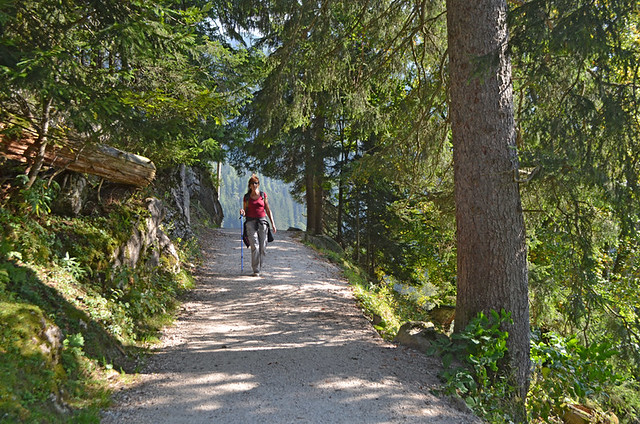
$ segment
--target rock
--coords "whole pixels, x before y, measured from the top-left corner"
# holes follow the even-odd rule
[[[453,324],[455,317],[455,307],[447,305],[441,305],[433,308],[428,312],[428,316],[431,321],[435,324],[443,331],[448,334],[452,332],[453,328]]]
[[[456,395],[451,395],[453,396],[448,396],[447,399],[451,405],[452,406],[457,410],[464,413],[469,414],[474,414],[473,410],[472,410],[462,398]]]
[[[373,313],[372,316],[372,322],[374,326],[377,326],[383,323],[384,321],[382,317],[380,315]]]
[[[409,321],[401,326],[394,340],[396,342],[400,344],[420,351],[425,352],[429,349],[434,341],[440,338],[445,338],[446,336],[439,332],[433,323],[420,321]]]
[[[146,198],[146,206],[150,213],[148,217],[140,217],[138,222],[133,224],[129,240],[113,252],[113,267],[125,266],[135,268],[142,262],[149,267],[155,267],[161,264],[161,258],[167,259],[170,267],[176,272],[180,270],[180,262],[177,250],[171,239],[180,239],[187,240],[194,236],[192,222],[204,222],[219,226],[223,218],[222,207],[219,202],[216,189],[207,170],[182,165],[162,171],[153,186],[153,191],[158,196]],[[128,185],[114,183],[90,182],[93,177],[68,171],[55,177],[63,189],[51,207],[58,215],[77,216],[81,214],[91,214],[112,203],[125,202],[133,196],[136,188]],[[168,223],[171,238],[162,229],[162,223]],[[92,185],[98,188],[92,190]]]
[[[218,199],[217,191],[213,185],[207,170],[182,165],[177,167],[164,170],[159,173],[154,187],[159,196],[165,199],[166,207],[166,218],[172,225],[171,235],[173,239],[179,238],[185,240],[193,237],[192,221],[193,217],[200,222],[207,221],[217,226],[222,223],[223,216],[222,207]]]
[[[330,237],[326,235],[311,235],[307,234],[305,237],[305,240],[308,241],[317,247],[323,249],[329,250],[341,255],[345,254],[343,248],[334,240]]]
[[[54,213],[65,216],[77,216],[81,213],[88,194],[88,180],[81,174],[67,171],[61,179],[60,187],[61,191],[51,205],[51,208]]]
[[[41,329],[37,337],[37,343],[40,350],[51,362],[55,367],[59,362],[61,357],[63,342],[63,336],[59,327],[47,321],[43,315],[40,318]]]
[[[213,186],[209,172],[201,168],[191,168],[191,183],[187,186],[189,190],[191,200],[194,207],[192,209],[192,216],[201,220],[205,219],[209,221],[217,227],[221,225],[224,215],[221,204],[220,204],[216,187]]]
[[[126,266],[134,269],[142,259],[146,260],[145,265],[152,268],[160,265],[160,257],[162,253],[169,259],[174,272],[178,272],[180,268],[180,261],[175,247],[167,235],[160,228],[165,216],[165,208],[163,202],[156,198],[146,198],[146,205],[150,215],[144,219],[144,223],[142,226],[134,225],[131,237],[124,245],[115,250],[113,260],[115,267]]]

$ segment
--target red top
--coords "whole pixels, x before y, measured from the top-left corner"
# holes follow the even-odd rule
[[[250,218],[262,218],[266,217],[265,207],[265,203],[261,195],[256,200],[252,199],[250,194],[246,194],[247,203],[247,207],[245,211],[246,216]],[[261,193],[264,195],[264,199],[266,199],[266,193]]]

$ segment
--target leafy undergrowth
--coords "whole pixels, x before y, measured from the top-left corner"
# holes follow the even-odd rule
[[[616,351],[608,344],[592,344],[586,348],[575,336],[564,337],[550,332],[533,331],[531,343],[532,376],[525,411],[515,408],[514,388],[500,366],[506,354],[507,333],[500,330],[502,323],[510,319],[509,314],[493,312],[490,316],[478,315],[465,330],[435,342],[430,353],[438,355],[442,359],[444,368],[441,378],[444,384],[440,393],[460,397],[479,416],[491,423],[527,422],[536,423],[591,422],[604,423],[636,423],[640,410],[640,391],[631,371],[619,367],[613,360]],[[373,320],[374,326],[385,339],[392,340],[403,323],[413,320],[428,320],[422,307],[413,298],[400,294],[383,281],[377,284],[369,283],[366,273],[339,254],[320,249],[326,258],[341,267],[345,276],[354,288],[354,292],[365,314]],[[583,419],[567,415],[571,409],[588,412],[591,421],[566,421]]]
[[[2,230],[2,242],[0,246],[0,423],[99,423],[99,410],[108,405],[112,387],[121,383],[137,370],[148,346],[158,338],[159,330],[171,320],[181,294],[193,286],[193,281],[185,270],[175,273],[171,269],[174,264],[165,263],[155,270],[121,268],[114,272],[110,265],[114,250],[126,240],[146,212],[134,203],[130,206],[114,205],[102,216],[69,219],[45,214],[24,214],[21,209],[0,208],[0,226]]]

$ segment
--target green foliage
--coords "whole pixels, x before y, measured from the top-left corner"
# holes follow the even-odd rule
[[[61,361],[56,360],[55,354],[46,354],[40,345],[48,343],[43,336],[43,325],[53,325],[38,306],[17,302],[0,302],[0,378],[2,382],[0,386],[0,422],[48,423],[81,422],[97,422],[97,409],[104,406],[105,397],[100,390],[81,382],[89,377],[86,365],[69,354],[69,348],[74,350],[72,355],[81,354],[81,335],[70,337],[72,344],[65,340]],[[67,415],[54,407],[50,401],[55,398],[55,402],[74,405],[83,404],[83,409]]]
[[[0,62],[0,116],[4,131],[15,137],[31,137],[50,145],[63,144],[68,139],[92,143],[99,141],[150,157],[157,165],[183,163],[222,158],[219,140],[224,137],[223,124],[237,115],[239,107],[246,102],[255,72],[260,66],[261,52],[251,53],[242,47],[232,48],[211,22],[217,20],[209,6],[198,7],[198,2],[108,2],[104,5],[76,1],[54,2],[38,0],[0,2],[1,32],[0,49],[3,53]],[[39,172],[36,165],[30,172]]]
[[[492,310],[489,318],[482,312],[470,322],[463,332],[453,334],[450,339],[437,339],[430,350],[430,354],[439,354],[442,358],[444,369],[442,376],[445,382],[444,393],[462,397],[472,409],[490,422],[508,422],[513,411],[514,387],[510,385],[509,370],[505,368],[504,358],[507,353],[506,343],[509,335],[500,328],[511,322],[510,314],[503,310],[499,313]]]
[[[375,328],[382,337],[388,340],[392,340],[396,335],[406,316],[402,316],[401,308],[401,304],[396,294],[389,286],[383,285],[378,286],[355,284],[354,291],[356,298],[366,314],[370,317],[379,316],[381,321],[375,325]]]
[[[70,274],[73,279],[78,280],[85,276],[87,272],[75,258],[69,256],[69,252],[66,252],[65,256],[62,260],[63,266],[64,271]]]
[[[75,218],[63,218],[53,215],[22,214],[20,208],[10,201],[0,211],[2,241],[0,245],[0,394],[0,421],[35,422],[98,422],[99,410],[107,405],[109,397],[105,379],[115,368],[133,371],[131,357],[123,354],[135,355],[143,345],[156,340],[159,329],[170,321],[180,295],[193,287],[193,281],[186,271],[173,272],[173,264],[166,263],[166,268],[148,270],[144,268],[112,270],[112,255],[146,216],[134,198],[128,205],[111,205],[109,215]],[[29,343],[42,337],[42,321],[56,326],[63,332],[64,342],[59,363],[46,358],[41,350]],[[69,413],[60,413],[51,402],[54,397],[71,408]],[[180,256],[187,260],[194,260],[181,251]]]
[[[16,213],[12,213],[8,208],[0,208],[0,229],[2,236],[3,253],[13,256],[19,255],[21,260],[37,263],[42,263],[50,260],[52,255],[51,247],[55,242],[55,234],[46,231],[37,219],[31,219],[27,216],[21,216],[20,209]]]
[[[82,356],[83,353],[82,349],[84,345],[84,338],[81,333],[76,333],[78,334],[70,335],[64,340],[63,344],[64,348],[73,354],[77,356]]]
[[[299,2],[213,2],[200,9],[201,2],[97,2],[29,0],[0,2],[0,119],[4,135],[40,138],[53,145],[69,138],[101,140],[151,157],[158,165],[222,159],[225,143],[235,164],[292,182],[296,196],[302,197],[307,189],[305,176],[317,177],[323,191],[325,227],[358,265],[345,265],[345,273],[357,283],[358,297],[370,314],[383,317],[378,331],[390,338],[404,318],[422,314],[415,300],[396,292],[389,281],[418,289],[429,283],[438,289],[435,302],[449,302],[454,293],[456,265],[452,152],[449,140],[444,2],[411,3],[334,1],[315,9]],[[534,376],[530,406],[539,413],[555,414],[555,406],[545,393],[580,400],[596,389],[610,397],[596,400],[630,416],[638,415],[638,376],[640,372],[640,293],[636,289],[640,266],[638,138],[639,18],[637,1],[554,0],[529,2],[509,1],[510,50],[513,63],[518,152],[524,177],[521,185],[529,242],[531,315],[534,325],[562,335],[535,341],[531,355],[544,364]],[[57,187],[38,180],[10,194],[15,204],[0,207],[0,300],[37,304],[47,317],[54,317],[70,341],[78,333],[87,341],[80,352],[74,341],[64,357],[101,361],[100,345],[151,339],[179,293],[190,284],[188,275],[169,273],[170,263],[157,275],[129,269],[109,270],[110,257],[144,215],[138,206],[113,205],[110,216],[63,220],[48,214]],[[450,348],[467,356],[459,373],[449,375],[453,389],[471,394],[468,401],[497,417],[494,407],[480,405],[490,381],[498,395],[509,390],[492,366],[500,362],[501,334],[482,319]],[[279,186],[262,179],[280,228],[305,226],[303,213]],[[247,179],[229,180],[222,180],[226,226],[234,226]],[[221,22],[238,41],[241,27],[260,38],[250,49],[230,47],[217,26]],[[626,381],[617,388],[607,378],[612,363]],[[251,90],[258,92],[248,105]]]
[[[27,214],[31,213],[37,216],[49,214],[51,210],[50,207],[51,203],[60,189],[58,183],[54,181],[49,185],[45,180],[37,180],[35,184],[29,187],[27,185],[28,179],[28,175],[19,175],[17,178],[18,182],[25,187],[20,190],[19,195],[24,202],[21,206],[21,209]]]
[[[611,405],[610,397],[621,380],[621,375],[617,373],[611,360],[617,353],[609,343],[595,343],[588,346],[582,345],[577,337],[562,337],[550,332],[535,332],[532,339],[531,358],[535,365],[530,390],[527,401],[528,412],[531,419],[542,419],[545,423],[552,417],[562,416],[562,411],[567,403],[587,404],[600,403],[601,408]]]
[[[628,375],[640,375],[640,358],[638,332],[638,290],[629,290],[637,281],[639,236],[637,224],[640,208],[638,193],[639,170],[635,158],[639,156],[638,93],[634,86],[640,72],[633,59],[640,55],[640,45],[637,38],[639,18],[637,2],[624,0],[612,2],[567,1],[511,3],[511,45],[513,52],[520,161],[531,177],[529,183],[521,185],[530,247],[530,281],[533,324],[566,336],[577,334],[582,345],[608,344],[617,345],[616,361],[621,369],[633,369]]]
[[[380,243],[379,251],[382,257],[379,263],[380,270],[410,284],[420,285],[427,282],[439,288],[442,293],[451,294],[455,293],[455,274],[456,260],[454,223],[453,216],[436,203],[428,202],[414,202],[410,200],[400,200],[391,204],[380,220],[383,226],[380,237],[384,238],[385,242]]]
[[[354,288],[355,296],[365,313],[373,321],[373,317],[379,317],[379,321],[374,326],[380,335],[386,339],[391,340],[395,337],[401,325],[406,321],[426,320],[426,310],[420,306],[420,300],[408,295],[404,295],[394,289],[393,284],[382,282],[378,284],[370,284],[366,272],[343,256],[331,251],[322,251],[330,260],[341,267],[346,278]]]

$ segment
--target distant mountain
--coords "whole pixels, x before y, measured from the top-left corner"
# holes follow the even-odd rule
[[[269,178],[256,173],[260,180],[260,189],[267,193],[269,203],[278,230],[286,230],[290,227],[306,230],[305,206],[295,201],[290,193],[290,186],[279,180]],[[228,164],[224,164],[222,168],[221,180],[220,199],[224,214],[222,228],[241,228],[239,210],[242,206],[242,199],[247,190],[247,183],[253,172],[248,171],[239,175],[235,169]]]

